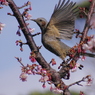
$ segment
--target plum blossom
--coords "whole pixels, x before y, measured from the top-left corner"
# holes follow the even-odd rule
[[[76,64],[71,70],[71,72],[75,72],[78,68],[80,68],[80,70],[82,65],[78,63],[76,63]]]
[[[55,65],[56,65],[56,63],[55,59],[53,59],[51,60],[52,66]]]
[[[42,86],[44,88],[46,88],[45,82]]]
[[[22,72],[20,76],[18,77],[23,81],[27,81],[27,77],[26,73]]]
[[[36,56],[35,51],[32,51],[30,54],[29,58],[31,62],[34,62],[32,63],[36,62]]]
[[[20,29],[18,29],[16,33],[18,36],[21,36]]]
[[[44,69],[42,69],[41,72],[42,75],[46,75],[47,73],[48,72]]]
[[[87,75],[84,79],[84,82],[86,82],[86,86],[91,86],[92,82],[93,84],[93,79],[91,75]]]
[[[86,57],[86,55],[85,57],[84,55],[80,57],[79,60],[84,61],[85,61]]]
[[[45,77],[40,77],[42,78],[38,81],[44,83],[48,81],[49,79],[49,77],[47,76],[43,76]]]
[[[89,41],[88,40],[87,44],[83,44],[82,48],[85,50],[88,50],[92,52],[92,53],[95,52],[95,38],[94,37]]]
[[[31,75],[32,73],[32,71],[31,70],[27,70],[27,74]]]
[[[81,90],[79,95],[85,95],[84,92],[82,92]]]
[[[63,93],[63,91],[55,87],[53,88],[51,85],[50,90],[50,91],[55,92],[53,93],[59,94]]]
[[[30,56],[29,59],[32,60],[30,61],[34,63],[35,61],[36,63],[36,60],[34,56]]]
[[[27,20],[30,20],[32,16],[32,15],[27,12],[25,15],[25,18],[27,18]]]
[[[37,68],[37,73],[41,73],[42,69],[41,65],[38,65]]]
[[[87,79],[87,84],[85,85],[90,86],[91,86],[91,85],[93,82],[93,78],[90,76],[88,76]]]
[[[0,4],[3,5],[4,5],[8,6],[8,2],[5,0],[0,0]]]
[[[5,24],[1,23],[0,24],[0,31],[2,31],[5,26]]]
[[[35,30],[35,28],[28,28],[30,33],[33,33]]]

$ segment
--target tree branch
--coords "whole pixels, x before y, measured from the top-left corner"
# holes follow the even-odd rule
[[[88,31],[90,27],[90,23],[92,15],[94,11],[95,4],[95,0],[92,0],[91,5],[89,11],[87,15],[87,19],[82,33],[83,33],[82,37],[80,41],[80,42],[85,40],[85,39],[87,36]]]
[[[19,24],[26,39],[28,44],[31,51],[36,50],[34,51],[38,51],[36,55],[36,59],[38,63],[43,67],[41,68],[44,68],[51,73],[52,80],[51,80],[54,84],[56,87],[61,83],[61,87],[63,91],[64,89],[63,90],[64,86],[66,86],[62,80],[61,81],[60,75],[56,70],[52,69],[48,63],[46,61],[38,50],[37,46],[34,41],[34,40],[29,31],[29,29],[28,29],[23,17],[22,16],[22,15],[19,10],[17,6],[16,5],[13,0],[6,0],[9,4],[9,6],[11,9],[13,13],[13,14],[16,18]],[[66,89],[65,94],[62,95],[71,95],[68,89]]]

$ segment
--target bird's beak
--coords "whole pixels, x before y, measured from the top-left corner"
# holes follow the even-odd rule
[[[30,19],[35,22],[36,22],[36,19]]]

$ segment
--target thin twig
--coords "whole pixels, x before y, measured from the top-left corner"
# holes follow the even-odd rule
[[[28,2],[23,5],[23,6],[17,8],[20,9],[29,5],[31,5],[31,2],[28,1]]]
[[[41,32],[39,32],[37,33],[32,35],[32,37],[36,36],[41,34]]]
[[[21,60],[22,60],[20,57],[20,59],[17,57],[15,57],[22,66],[25,67]]]
[[[76,84],[80,86],[84,86],[80,84],[81,82],[85,82],[85,79],[89,79],[87,78],[91,76],[90,75],[86,75],[88,76],[84,77],[80,80],[69,85],[68,88]]]

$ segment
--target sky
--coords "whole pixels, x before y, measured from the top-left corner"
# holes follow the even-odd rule
[[[20,73],[21,75],[21,69],[20,65],[14,57],[20,57],[22,58],[22,62],[26,65],[27,64],[32,64],[29,59],[30,49],[29,50],[28,46],[23,46],[24,51],[22,52],[20,51],[18,46],[16,46],[15,41],[20,39],[24,42],[26,42],[26,41],[23,35],[20,37],[16,35],[16,33],[18,29],[18,23],[14,17],[7,15],[7,13],[12,13],[12,12],[8,6],[4,6],[4,8],[0,10],[0,22],[7,24],[0,35],[0,95],[27,95],[29,92],[34,91],[42,91],[49,90],[49,88],[48,84],[46,89],[44,89],[41,87],[42,85],[43,84],[39,83],[40,76],[32,76],[34,75],[28,76],[27,82],[22,82],[19,78]],[[54,5],[59,1],[57,0],[31,0],[32,4],[32,11],[30,11],[30,13],[32,16],[32,18],[45,17],[48,21],[53,11]],[[84,62],[78,61],[80,63],[85,65],[84,69],[80,71],[79,69],[77,72],[71,74],[71,77],[69,81],[65,81],[67,85],[80,79],[88,74],[92,74],[93,78],[94,77],[93,73],[94,67],[94,59],[92,58],[87,58]],[[55,58],[58,63],[61,63],[62,61],[61,59],[57,57],[53,54],[49,52],[43,46],[42,49],[40,51],[48,63],[53,58]],[[81,90],[93,92],[94,93],[89,93],[89,95],[94,95],[95,93],[93,89],[90,89],[90,87],[84,87],[74,86],[70,89],[73,90],[76,88],[76,90],[79,92]],[[80,24],[83,23],[84,25],[85,21],[84,20],[80,20],[76,21],[76,26],[74,26],[82,31],[83,27],[84,26]],[[33,22],[29,22],[31,28],[35,28],[35,33],[38,32],[40,32],[40,28]],[[36,36],[34,39],[36,43],[38,46],[42,45],[41,40],[41,36]],[[28,1],[26,0],[21,0],[23,1],[15,0],[13,1],[19,6],[20,6],[26,2]],[[76,44],[77,38],[75,42],[73,38],[70,42],[68,41],[66,41],[64,42],[71,46],[75,44]],[[78,3],[84,1],[82,0],[71,0]],[[52,67],[56,69],[57,69],[57,66]],[[94,84],[92,87],[92,88],[94,87],[95,88]],[[86,89],[83,89],[84,88]]]

